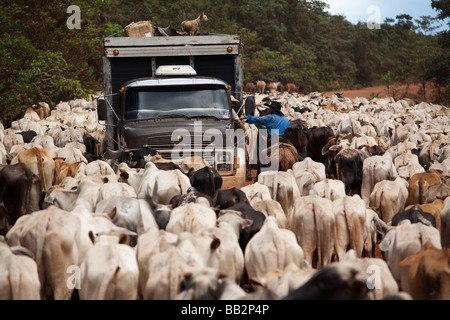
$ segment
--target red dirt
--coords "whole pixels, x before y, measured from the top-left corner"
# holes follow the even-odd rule
[[[383,98],[387,97],[387,90],[386,86],[380,85],[382,86],[371,87],[359,89],[349,90],[338,90],[322,93],[325,97],[329,96],[335,93],[341,93],[345,98],[354,99],[358,97],[370,99],[372,94],[378,94],[378,98]],[[409,98],[423,100],[423,94],[420,94],[421,88],[421,84],[412,84],[408,86],[404,85],[399,86],[391,85],[389,89],[390,96],[392,96],[393,89],[396,89],[400,91],[395,95],[396,98],[400,98],[404,97]],[[429,99],[432,91],[431,85],[427,85],[426,89],[427,91],[427,100]]]

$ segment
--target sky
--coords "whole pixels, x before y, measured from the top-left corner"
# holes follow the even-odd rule
[[[355,24],[360,21],[364,23],[368,21],[375,21],[374,18],[379,14],[381,22],[382,24],[387,17],[395,19],[396,15],[407,13],[414,18],[412,19],[418,19],[422,16],[427,16],[436,17],[438,13],[435,9],[431,7],[431,0],[321,0],[329,5],[329,12],[334,15],[341,15],[345,16],[347,20]],[[443,25],[437,31],[448,29],[447,21],[438,20],[438,24]]]

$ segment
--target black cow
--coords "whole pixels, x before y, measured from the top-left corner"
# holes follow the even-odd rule
[[[356,270],[346,265],[334,264],[333,265],[325,266],[320,269],[304,284],[287,295],[283,300],[366,300],[369,290],[366,281],[358,278]]]
[[[206,200],[212,208],[214,204],[213,199],[210,195],[199,192],[195,187],[191,187],[187,190],[186,194],[180,195],[175,195],[169,202],[169,203],[172,207],[173,208],[190,203],[197,203],[202,200]],[[200,198],[205,198],[203,199],[198,199]]]
[[[7,165],[0,169],[0,202],[2,202],[5,209],[10,220],[12,226],[20,216],[41,210],[41,204],[44,193],[43,194],[40,178],[36,175],[23,163],[20,163],[12,165]]]
[[[197,170],[190,178],[190,182],[193,187],[201,193],[206,194],[212,197],[214,197],[218,190],[220,190],[222,186],[223,180],[221,176],[218,171],[214,168],[206,166]]]
[[[123,162],[127,163],[130,168],[144,168],[147,161],[146,157],[151,157],[159,153],[155,150],[148,147],[144,147],[139,149],[119,150],[109,150],[111,149],[106,150],[101,159],[109,163],[114,170],[116,170],[119,164]]]
[[[86,153],[93,156],[95,155],[95,145],[99,143],[99,141],[90,135],[88,134],[84,134],[83,137],[83,144],[85,145],[86,149]]]
[[[226,209],[233,206],[238,203],[243,201],[249,203],[248,199],[245,193],[241,190],[234,187],[233,188],[227,189],[220,189],[216,194],[214,197],[214,207],[221,210]]]
[[[360,150],[354,149],[344,149],[335,156],[332,161],[331,168],[334,163],[335,172],[334,170],[333,174],[336,178],[344,182],[346,194],[361,194],[362,175],[363,168],[364,156]]]
[[[26,131],[18,132],[16,133],[22,135],[25,144],[26,143],[30,143],[35,136],[37,136],[37,134],[36,132],[32,130],[30,130]]]
[[[251,206],[249,202],[244,200],[245,201],[240,201],[234,205],[228,208],[228,210],[232,210],[236,211],[241,212],[243,218],[252,222],[243,228],[241,228],[239,238],[239,243],[241,248],[245,253],[245,248],[249,241],[262,227],[265,221],[266,217],[261,211],[257,211]]]
[[[148,162],[148,157],[151,157],[156,155],[159,154],[157,151],[149,147],[144,147],[136,150],[130,151],[131,155],[131,165],[135,168],[144,168],[146,163]]]
[[[427,212],[422,211],[421,207],[415,205],[407,210],[402,211],[394,215],[392,219],[391,226],[397,226],[401,221],[405,220],[409,220],[413,223],[422,223],[430,226],[436,227],[436,221],[435,217],[431,214]]]
[[[323,127],[319,127],[315,126],[304,130],[307,137],[307,144],[306,148],[307,152],[307,157],[309,157],[314,161],[322,163],[327,167],[327,157],[322,154],[322,148],[328,143],[329,139],[335,136],[333,130],[327,126]]]
[[[179,170],[184,174],[186,174],[179,165],[173,162],[156,162],[154,163],[157,168],[161,170]]]

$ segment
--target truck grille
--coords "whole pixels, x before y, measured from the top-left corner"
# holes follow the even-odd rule
[[[209,155],[204,155],[202,150],[198,150],[198,152],[197,154],[195,150],[189,150],[185,153],[191,156],[200,155],[202,155],[203,159],[209,164],[212,166],[214,166],[214,153],[208,154]],[[162,154],[165,159],[173,160],[172,157],[172,150],[168,150],[158,149],[156,150],[161,154]]]
[[[214,147],[216,145],[204,137],[203,141],[201,135],[194,136],[194,135],[191,136],[190,141],[177,141],[175,136],[175,141],[172,141],[172,135],[166,135],[164,136],[153,136],[147,139],[147,145],[152,148],[157,149],[161,148],[166,149],[170,148],[171,150],[175,146],[181,144],[179,147],[183,146],[185,148],[195,148],[195,149],[199,148],[203,149],[209,146]]]

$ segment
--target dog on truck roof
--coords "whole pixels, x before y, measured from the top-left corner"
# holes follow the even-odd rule
[[[196,35],[202,22],[204,22],[208,21],[208,17],[202,11],[202,13],[197,19],[191,20],[186,20],[181,23],[181,31],[185,33],[185,35],[192,35],[190,36]]]

